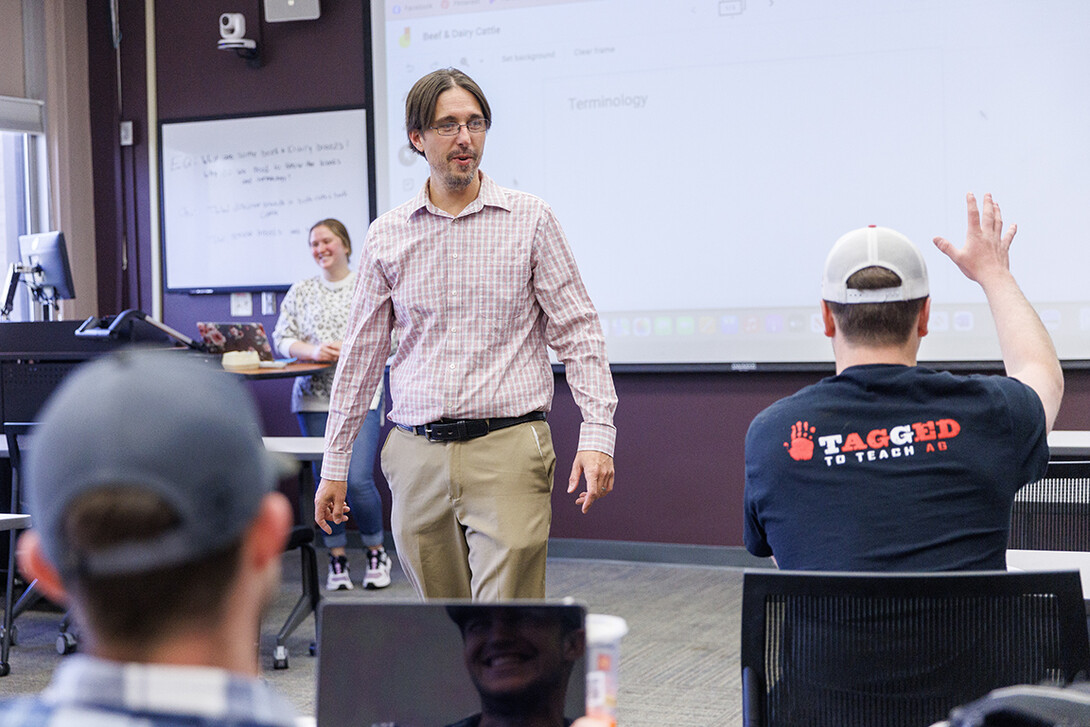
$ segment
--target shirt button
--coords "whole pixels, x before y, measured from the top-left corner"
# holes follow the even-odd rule
[[[458,258],[458,254],[457,253],[453,253],[452,256],[453,259],[457,259]]]
[[[456,364],[453,363],[449,365],[451,370],[455,370],[456,368]]]

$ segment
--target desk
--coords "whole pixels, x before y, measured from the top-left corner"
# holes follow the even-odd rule
[[[1050,454],[1054,457],[1083,458],[1090,458],[1090,431],[1068,430],[1055,430],[1048,434],[1048,442],[1050,450]]]
[[[298,491],[295,506],[295,517],[298,524],[311,524],[314,496],[314,483],[309,475],[310,463],[321,459],[324,451],[324,437],[282,436],[262,436],[264,446],[268,451],[291,457],[303,463],[298,476]]]
[[[309,462],[321,459],[324,451],[324,437],[282,436],[266,436],[261,438],[265,447],[268,451],[290,456],[298,460]]]
[[[1080,572],[1084,596],[1090,602],[1090,553],[1071,551],[1053,551],[1008,549],[1006,559],[1008,570],[1019,570],[1030,571],[1041,570],[1074,569]],[[1090,458],[1090,431],[1066,430],[1053,430],[1048,437],[1051,458],[1060,459],[1083,459]]]
[[[1006,552],[1007,571],[1040,571],[1073,570],[1079,571],[1084,597],[1090,608],[1090,553],[1082,552],[1062,551],[1015,550],[1011,549]]]
[[[316,373],[335,366],[335,362],[294,362],[280,368],[251,367],[238,369],[224,369],[246,379],[259,380],[287,378]]]
[[[30,515],[5,513],[0,513],[0,531],[9,531],[15,529],[25,529],[30,527]]]

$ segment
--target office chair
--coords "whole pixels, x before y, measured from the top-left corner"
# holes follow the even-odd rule
[[[953,707],[970,702],[999,687],[1017,684],[1066,683],[1090,671],[1090,645],[1078,572],[893,574],[748,571],[744,574],[741,646],[744,724],[748,727],[784,727],[788,725],[837,725],[841,727],[887,727],[928,725],[945,718]]]
[[[317,611],[321,598],[316,553],[313,543],[315,535],[313,525],[296,525],[292,530],[285,550],[299,549],[301,554],[302,593],[277,636],[273,657],[273,669],[285,669],[289,667],[288,652],[286,640],[308,615],[315,614],[315,640],[309,646],[310,655],[315,655],[317,647]]]
[[[9,565],[7,583],[5,610],[5,625],[0,631],[0,671],[7,673],[10,647],[17,642],[17,627],[15,622],[20,614],[37,604],[43,597],[36,587],[36,581],[29,584],[15,604],[11,603],[14,584],[14,557],[16,538],[16,533],[13,529],[10,534],[9,547]],[[4,422],[3,427],[7,442],[12,472],[12,481],[10,513],[22,513],[21,480],[21,451],[20,438],[29,435],[36,424],[29,422]],[[56,647],[59,654],[71,653],[77,649],[77,637],[72,628],[70,616],[66,613],[59,626]]]
[[[1090,552],[1090,461],[1054,461],[1049,463],[1045,476],[1040,480],[1026,485],[1018,491],[1013,504],[1008,548],[1023,550],[1045,550]]]

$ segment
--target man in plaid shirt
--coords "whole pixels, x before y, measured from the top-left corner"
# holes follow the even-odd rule
[[[443,68],[420,79],[406,97],[406,129],[411,146],[429,161],[431,176],[415,198],[378,218],[369,230],[331,402],[322,479],[315,500],[315,520],[324,529],[346,518],[345,481],[352,441],[366,413],[370,394],[382,378],[392,328],[401,342],[390,364],[393,429],[382,451],[382,467],[392,491],[392,530],[400,562],[421,598],[542,598],[555,457],[545,416],[551,406],[554,382],[546,347],[555,349],[583,419],[567,491],[574,494],[583,478],[587,488],[575,500],[583,511],[612,490],[615,394],[599,322],[561,228],[548,205],[531,195],[501,187],[478,169],[492,112],[479,86],[461,71]]]

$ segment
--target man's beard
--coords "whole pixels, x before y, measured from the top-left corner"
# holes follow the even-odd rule
[[[446,187],[453,191],[463,191],[471,185],[477,178],[478,166],[477,164],[479,157],[474,154],[472,167],[463,172],[456,171],[454,159],[462,154],[462,152],[449,154],[447,161],[448,165],[443,173],[443,180]]]

